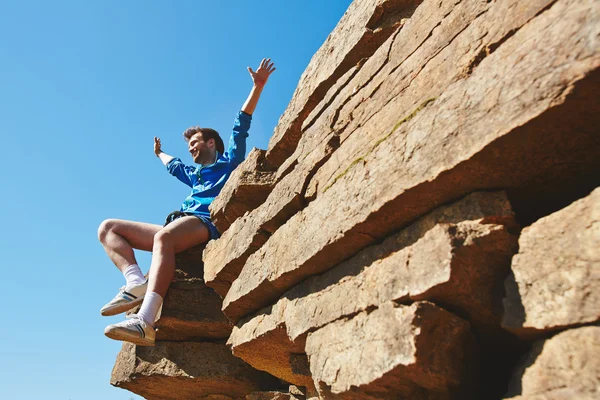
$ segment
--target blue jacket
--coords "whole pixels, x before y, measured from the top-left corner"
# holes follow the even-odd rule
[[[252,117],[251,115],[240,111],[235,119],[234,124],[227,151],[223,154],[217,153],[216,162],[210,165],[187,166],[178,158],[172,159],[166,166],[170,174],[176,177],[181,181],[192,188],[191,194],[186,198],[179,211],[197,214],[210,218],[208,206],[220,192],[234,169],[245,159],[246,147],[246,140]]]

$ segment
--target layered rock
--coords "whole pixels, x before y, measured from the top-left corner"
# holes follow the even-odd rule
[[[201,257],[203,245],[177,255],[175,277],[169,288],[155,325],[157,330],[155,347],[141,347],[125,342],[117,358],[111,379],[111,384],[134,392],[148,399],[220,399],[243,398],[252,392],[277,388],[281,382],[268,374],[254,369],[246,363],[232,355],[231,351],[224,343],[233,327],[221,311],[221,299],[214,290],[206,286],[197,275],[202,275],[203,265]]]
[[[600,326],[590,326],[570,330],[558,334],[552,338],[534,343],[533,348],[516,372],[512,383],[509,396],[519,395],[509,398],[522,400],[529,399],[597,399],[600,395],[600,359],[598,355],[600,351]]]
[[[156,322],[156,339],[161,341],[165,340],[176,341],[222,340],[228,337],[232,329],[232,325],[220,310],[222,302],[218,294],[201,282],[173,282],[170,287]]]
[[[303,197],[304,190],[309,179],[319,167],[324,159],[335,150],[335,143],[327,142],[322,146],[315,149],[290,173],[281,180],[263,203],[249,214],[235,221],[219,240],[210,242],[207,246],[204,255],[207,267],[204,275],[207,284],[215,289],[224,298],[233,281],[239,274],[248,257],[265,243],[270,235],[274,232],[292,216],[304,207],[306,203]]]
[[[300,397],[290,393],[273,391],[266,392],[254,392],[246,396],[246,400],[300,400],[305,398],[304,396]]]
[[[300,136],[300,128],[306,117],[324,97],[327,91],[337,80],[362,59],[371,56],[388,37],[401,25],[404,18],[410,15],[421,0],[366,0],[353,2],[334,30],[314,56],[301,78],[291,101],[281,118],[269,143],[267,154],[267,160],[274,165],[280,165],[295,149]]]
[[[210,209],[223,234],[219,240],[211,241],[204,252],[205,268],[190,259],[190,269],[180,269],[158,324],[171,351],[161,360],[130,352],[117,381],[129,384],[145,379],[160,392],[163,378],[178,382],[184,395],[204,396],[201,380],[212,390],[211,374],[197,371],[176,353],[193,354],[189,340],[209,340],[221,347],[228,328],[223,314],[213,313],[216,295],[204,286],[201,278],[222,297],[224,314],[236,324],[227,340],[233,354],[259,369],[304,389],[294,394],[280,383],[263,385],[264,374],[248,381],[226,374],[239,393],[214,392],[211,396],[265,399],[289,398],[414,399],[495,399],[504,395],[527,399],[595,398],[599,380],[596,363],[588,356],[597,352],[597,326],[579,327],[598,323],[596,287],[597,207],[600,179],[600,71],[600,7],[593,1],[564,0],[498,1],[356,0],[310,63],[265,153],[254,149]],[[508,381],[517,362],[536,336],[547,340],[536,343],[525,366],[515,374],[513,388],[507,393]],[[506,313],[502,307],[506,277],[512,273],[516,279],[506,287]],[[223,356],[223,370],[239,371],[232,362]],[[194,311],[195,304],[209,303],[211,310]]]
[[[221,233],[225,232],[229,227],[233,221],[242,216],[248,211],[252,210],[262,204],[274,186],[275,180],[275,171],[265,160],[265,151],[255,148],[253,148],[245,159],[233,172],[217,198],[213,201],[209,207],[212,221]]]
[[[600,187],[588,196],[575,202],[567,207],[539,220],[523,231],[519,240],[519,253],[513,258],[512,267],[513,274],[506,282],[505,312],[503,322],[505,328],[522,336],[537,336],[556,329],[600,321]]]
[[[155,347],[141,347],[128,343],[124,344],[112,373],[111,384],[132,391],[150,400],[220,399],[243,398],[249,393],[274,386],[276,382],[267,374],[255,370],[241,360],[233,356],[226,345],[211,343],[177,342],[158,341]]]
[[[276,304],[261,311],[254,317],[239,322],[228,341],[234,353],[255,367],[293,383],[307,386],[311,375],[299,372],[290,361],[303,353],[307,334],[334,321],[369,309],[389,301],[432,300],[458,311],[481,331],[487,333],[497,330],[501,316],[502,282],[509,270],[511,257],[516,251],[517,237],[507,230],[516,226],[510,206],[503,192],[475,193],[453,204],[437,209],[382,243],[368,248],[324,274],[310,278],[283,295]]]
[[[340,165],[335,156],[342,151],[343,144],[322,168],[335,160],[337,167],[329,180],[318,185],[320,191],[315,200],[291,218],[267,240],[265,244],[248,258],[239,277],[233,284],[224,301],[225,315],[235,320],[272,302],[286,290],[308,276],[325,271],[345,258],[442,203],[455,199],[476,189],[502,187],[529,195],[537,189],[547,195],[549,185],[572,180],[584,171],[597,171],[600,154],[599,138],[594,128],[599,117],[596,91],[600,85],[595,70],[600,60],[593,43],[597,26],[592,4],[569,1],[559,1],[527,23],[478,64],[467,77],[448,86],[441,96],[406,116],[399,115],[393,102],[387,104],[360,129],[372,134],[372,148],[362,155],[349,151],[356,159]],[[324,224],[323,221],[338,221],[334,224]],[[403,29],[397,37],[402,39]]]
[[[450,398],[462,395],[460,387],[469,381],[472,350],[472,337],[469,330],[469,324],[454,315],[427,302],[418,302],[411,306],[402,306],[388,301],[372,312],[362,312],[351,319],[336,321],[308,335],[306,349],[310,359],[311,371],[322,398],[365,398],[375,399],[389,397],[392,392],[396,398],[426,399],[435,398]]]
[[[279,303],[257,316],[250,321],[241,323],[241,329],[235,330],[227,343],[232,349],[234,355],[244,360],[257,369],[265,371],[286,381],[301,386],[305,386],[314,392],[314,384],[309,370],[308,361],[305,354],[305,337],[294,342],[289,339],[284,323],[283,308]]]

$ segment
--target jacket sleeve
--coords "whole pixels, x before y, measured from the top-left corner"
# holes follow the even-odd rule
[[[249,136],[248,131],[250,127],[252,116],[242,111],[240,111],[236,117],[229,142],[227,153],[230,161],[236,165],[238,165],[245,159],[246,149],[246,138]]]
[[[169,173],[177,178],[182,182],[191,187],[192,188],[197,180],[196,172],[196,168],[184,165],[179,158],[174,158],[168,162],[166,166]]]

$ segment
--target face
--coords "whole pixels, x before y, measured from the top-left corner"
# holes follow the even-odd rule
[[[190,139],[188,145],[188,149],[195,163],[202,163],[202,161],[206,161],[210,157],[211,153],[210,149],[214,147],[214,139],[209,139],[206,143],[204,140],[201,133],[195,133]]]

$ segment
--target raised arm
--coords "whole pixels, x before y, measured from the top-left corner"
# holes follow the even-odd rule
[[[154,152],[156,156],[160,159],[162,163],[166,166],[174,157],[171,156],[161,151],[161,142],[160,138],[156,137],[154,137]]]
[[[274,64],[268,59],[263,59],[260,64],[258,69],[255,71],[248,67],[249,72],[253,81],[253,86],[249,95],[242,107],[235,120],[227,151],[230,161],[237,165],[243,161],[245,157],[246,147],[246,140],[250,126],[252,115],[255,109],[263,89],[271,73],[275,71]]]
[[[187,185],[193,187],[196,177],[195,173],[196,169],[195,168],[184,165],[180,159],[174,157],[162,152],[161,146],[161,142],[160,138],[154,137],[154,152],[155,154],[167,168],[170,174],[171,174]]]
[[[241,110],[243,112],[252,115],[255,110],[257,104],[263,89],[271,73],[275,71],[274,64],[270,59],[263,59],[256,71],[249,67],[247,68],[253,81],[253,86],[250,93]]]

